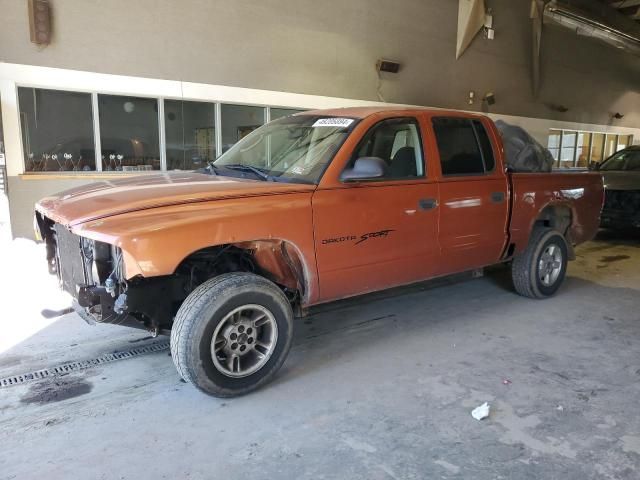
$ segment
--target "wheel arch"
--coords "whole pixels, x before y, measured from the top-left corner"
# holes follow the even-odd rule
[[[575,253],[573,247],[573,243],[571,239],[571,229],[576,216],[573,208],[570,204],[562,202],[550,202],[540,209],[537,216],[533,220],[529,233],[529,238],[536,227],[548,227],[558,231],[564,237],[567,247],[569,255],[569,259],[575,260]]]
[[[218,274],[233,271],[250,271],[266,278],[290,292],[297,292],[297,301],[302,304],[307,304],[313,289],[312,272],[300,248],[290,240],[269,238],[207,246],[194,251],[183,258],[175,267],[174,274],[179,272],[196,262],[200,263],[215,262],[220,264],[220,270],[212,273]]]

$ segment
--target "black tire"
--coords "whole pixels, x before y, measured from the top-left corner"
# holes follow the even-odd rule
[[[177,313],[171,333],[171,352],[173,360],[180,376],[203,392],[218,397],[231,397],[246,394],[269,382],[275,375],[284,362],[290,349],[293,335],[293,314],[291,306],[281,289],[265,278],[249,273],[227,273],[209,280],[198,287],[186,298]],[[214,363],[212,352],[212,339],[217,326],[233,311],[246,305],[257,305],[269,311],[277,325],[277,338],[266,363],[255,372],[243,377],[237,378],[230,377],[217,367]]]
[[[514,258],[512,265],[512,278],[515,289],[520,295],[531,298],[540,299],[549,297],[556,293],[565,278],[568,258],[568,250],[566,242],[562,234],[555,230],[545,227],[537,227],[533,231],[526,249]],[[556,246],[561,253],[560,270],[555,280],[546,285],[540,277],[540,262],[545,251],[552,245]]]

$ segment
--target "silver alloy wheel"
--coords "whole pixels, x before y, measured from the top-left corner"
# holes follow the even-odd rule
[[[248,304],[236,308],[227,314],[217,326],[212,337],[211,348],[211,354],[214,365],[218,371],[228,377],[237,378],[245,377],[254,373],[264,366],[271,356],[276,346],[278,335],[277,323],[272,313],[262,305]]]
[[[557,280],[561,272],[563,263],[562,250],[557,244],[549,244],[541,254],[538,266],[538,275],[542,284],[547,287],[551,287]]]

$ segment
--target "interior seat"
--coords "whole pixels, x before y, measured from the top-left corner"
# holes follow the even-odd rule
[[[390,169],[390,176],[394,178],[417,177],[418,173],[417,172],[416,159],[414,147],[407,146],[399,149],[394,156],[391,162]]]

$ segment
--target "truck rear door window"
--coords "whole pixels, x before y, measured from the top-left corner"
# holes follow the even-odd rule
[[[492,145],[487,134],[486,130],[481,121],[477,120],[473,120],[473,125],[481,148],[481,152],[483,157],[485,170],[486,172],[490,172],[494,170],[495,166],[495,160]]]
[[[491,145],[486,132],[478,120],[479,128],[476,127],[471,119],[452,117],[436,117],[432,120],[439,152],[442,172],[443,176],[476,175],[480,175],[493,169],[495,165]],[[485,160],[488,165],[485,170]]]

